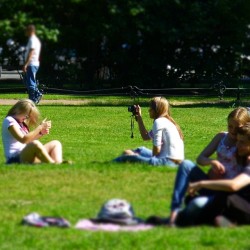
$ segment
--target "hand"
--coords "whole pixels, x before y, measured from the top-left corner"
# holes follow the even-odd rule
[[[136,115],[137,117],[142,115],[141,107],[138,105],[136,105]]]
[[[222,175],[224,175],[226,171],[225,172],[225,168],[223,164],[222,164],[217,160],[213,160],[211,163],[212,171],[217,174]]]
[[[195,183],[190,183],[188,189],[188,191],[189,195],[193,196],[201,189],[200,184],[199,182],[193,182]]]
[[[27,70],[27,66],[26,63],[23,67],[23,72],[25,72],[26,74]]]
[[[40,130],[41,134],[45,135],[50,133],[49,132],[51,128],[51,121],[46,121],[47,119],[46,117],[42,122],[40,126],[41,126],[41,132]]]

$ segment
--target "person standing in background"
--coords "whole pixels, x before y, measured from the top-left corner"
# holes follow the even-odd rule
[[[40,56],[41,47],[41,43],[37,36],[36,35],[36,30],[34,25],[31,24],[26,27],[26,35],[29,39],[26,47],[25,58],[25,62],[23,68],[25,82],[30,100],[32,100],[35,104],[39,103],[42,97],[42,93],[39,91],[36,80],[36,75],[38,71],[40,64],[39,58]]]

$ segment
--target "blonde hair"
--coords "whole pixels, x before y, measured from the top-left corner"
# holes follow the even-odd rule
[[[162,97],[154,97],[150,102],[150,108],[152,108],[154,110],[155,114],[155,119],[159,118],[160,117],[164,117],[171,121],[176,127],[178,131],[181,138],[182,140],[184,137],[182,131],[180,127],[171,116],[170,111],[170,107],[169,103],[166,98]]]
[[[241,135],[246,136],[249,141],[250,141],[250,122],[247,123],[243,125],[244,126],[238,128],[237,133]]]
[[[33,125],[37,125],[38,121],[39,121],[40,113],[39,111],[32,100],[28,99],[24,99],[20,100],[8,111],[7,116],[12,116],[24,114],[22,115],[28,115],[29,117],[27,120],[28,125],[35,126]]]
[[[246,124],[246,123],[250,122],[250,110],[249,112],[248,108],[243,107],[239,107],[235,109],[228,115],[228,122],[231,119],[241,124],[242,125]]]
[[[250,122],[247,123],[243,125],[244,126],[238,128],[237,133],[238,134],[243,136],[247,138],[248,141],[250,141]],[[247,165],[247,162],[248,156],[239,156],[238,154],[236,155],[237,161],[240,165],[245,166]]]

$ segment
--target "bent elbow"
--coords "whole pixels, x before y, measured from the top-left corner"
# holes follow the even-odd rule
[[[235,192],[239,190],[239,188],[240,190],[239,185],[235,184],[233,184],[229,186],[229,191],[231,192]]]
[[[196,160],[197,164],[200,164],[199,157],[197,157]]]
[[[203,165],[201,161],[201,160],[199,155],[196,159],[197,164],[202,165]]]
[[[148,134],[143,134],[142,137],[143,141],[147,141],[151,139],[150,138]]]
[[[24,144],[25,144],[29,143],[28,138],[24,136],[25,137],[22,137],[19,141]]]

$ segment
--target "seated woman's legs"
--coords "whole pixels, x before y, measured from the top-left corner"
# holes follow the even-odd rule
[[[123,152],[124,155],[140,155],[144,157],[151,157],[153,156],[152,152],[153,151],[145,147],[138,147],[140,148],[136,148],[135,150],[128,149]]]
[[[52,140],[54,141],[51,141],[45,144],[44,146],[50,156],[54,161],[56,163],[62,163],[63,159],[62,158],[62,146],[61,142],[57,140]]]
[[[250,223],[250,202],[244,198],[237,194],[232,194],[227,197],[227,201],[225,211],[224,209],[224,214],[227,218],[236,223],[240,225],[249,225]]]
[[[189,181],[189,177],[192,169],[194,169],[196,166],[197,168],[196,164],[189,160],[185,160],[179,165],[175,180],[174,189],[172,196],[171,207],[170,223],[174,223],[177,213],[180,208],[186,193]]]
[[[33,163],[38,162],[51,163],[55,163],[55,162],[51,157],[47,151],[47,150],[42,144],[42,143],[36,140],[28,144],[27,145],[22,151],[20,154],[20,161],[23,163]]]
[[[149,163],[150,159],[151,158],[145,157],[144,157],[138,154],[133,154],[135,155],[123,155],[114,159],[114,162],[136,162],[145,163]]]
[[[196,225],[205,224],[206,219],[205,221],[203,210],[204,212],[204,208],[213,200],[213,197],[205,196],[200,196],[198,197],[193,199],[186,207],[186,208],[178,213],[175,223],[179,226],[189,226]]]
[[[123,155],[122,155],[113,160],[116,162],[142,162],[149,163],[150,159],[152,156],[152,150],[148,149],[145,147],[140,147],[134,150],[125,150]]]

